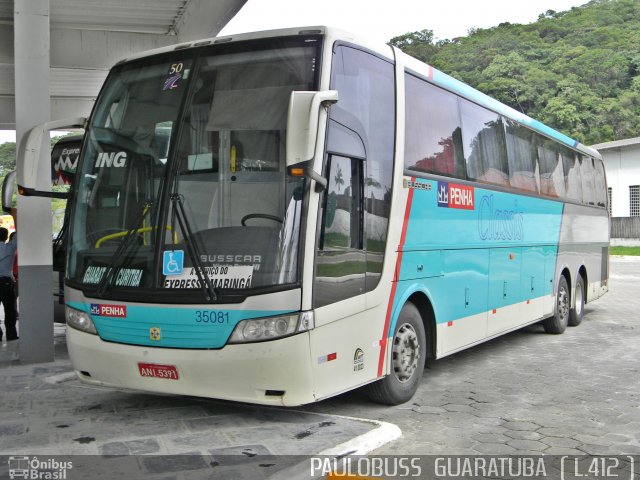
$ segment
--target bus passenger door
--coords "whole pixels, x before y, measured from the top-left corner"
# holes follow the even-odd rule
[[[380,282],[388,229],[395,146],[395,70],[393,61],[360,48],[336,42],[333,47],[330,88],[339,92],[339,101],[329,108],[323,174],[329,184],[321,198],[321,215],[318,220],[313,289],[313,306],[315,310],[315,327],[309,335],[316,398],[321,398],[370,381],[377,377],[380,354],[380,338],[383,333],[388,294],[385,285],[375,299],[368,302],[366,292],[373,292]]]
[[[310,344],[316,398],[321,398],[364,382],[373,375],[375,364],[371,337],[367,338],[370,319],[365,309],[366,254],[363,243],[363,160],[336,155],[329,155],[325,174],[328,181],[327,189],[324,193],[315,260],[315,274],[313,292],[316,328],[311,331]],[[365,360],[355,366],[354,357]]]

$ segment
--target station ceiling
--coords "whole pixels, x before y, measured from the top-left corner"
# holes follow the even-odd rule
[[[215,36],[245,4],[247,0],[50,0],[50,78],[51,118],[60,118],[78,115],[87,115],[110,67],[120,59],[140,51],[196,39]],[[13,51],[14,0],[0,0],[0,129],[15,129],[14,85],[15,81]]]

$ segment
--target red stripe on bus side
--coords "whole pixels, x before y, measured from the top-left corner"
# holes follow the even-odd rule
[[[389,299],[382,336],[380,340],[380,350],[378,370],[377,374],[378,378],[382,377],[384,361],[386,353],[386,348],[388,337],[388,333],[397,285],[399,278],[402,261],[403,251],[411,208],[413,196],[413,189],[409,188],[402,229],[394,275],[394,278],[392,282],[392,288]],[[415,177],[411,177],[411,181],[415,182]]]

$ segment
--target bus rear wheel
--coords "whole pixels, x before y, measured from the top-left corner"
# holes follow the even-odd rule
[[[559,278],[556,296],[556,305],[555,312],[553,316],[543,321],[543,327],[547,333],[556,334],[560,334],[565,331],[569,321],[570,309],[570,291],[565,276],[563,275]]]
[[[578,275],[575,288],[575,307],[570,310],[568,325],[571,326],[578,326],[582,321],[584,313],[585,297],[584,278],[580,275]]]
[[[417,390],[424,369],[426,350],[426,338],[424,326],[419,310],[413,303],[408,302],[403,307],[397,320],[391,347],[391,372],[383,378],[367,386],[366,393],[371,399],[382,404],[395,405],[403,403],[411,399]]]

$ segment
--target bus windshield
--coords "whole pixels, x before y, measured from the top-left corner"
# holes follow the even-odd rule
[[[284,151],[287,109],[291,90],[315,90],[319,47],[317,38],[298,37],[176,51],[119,65],[113,69],[95,107],[77,175],[77,187],[68,260],[67,281],[75,287],[104,294],[125,289],[165,291],[191,302],[202,298],[204,272],[217,291],[269,288],[297,283],[299,245],[305,181],[287,176]]]

